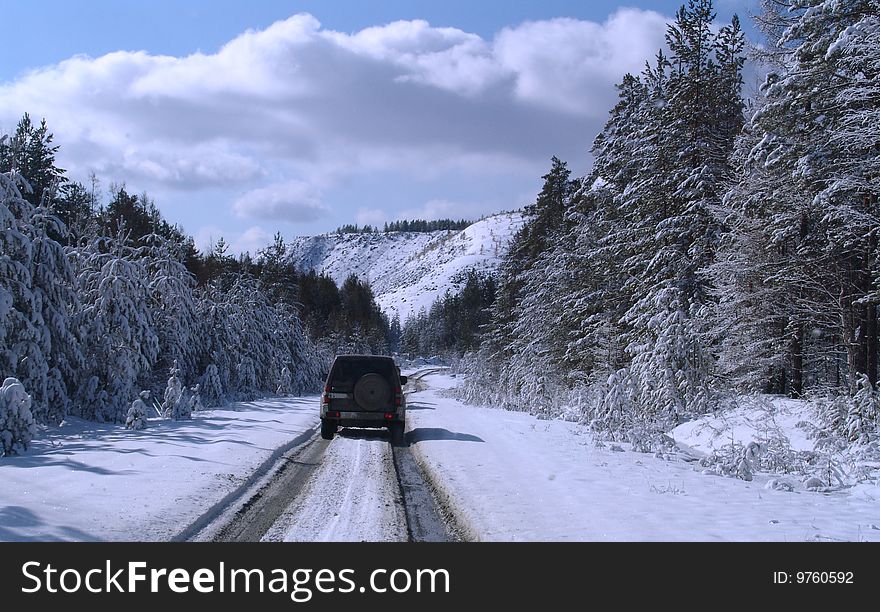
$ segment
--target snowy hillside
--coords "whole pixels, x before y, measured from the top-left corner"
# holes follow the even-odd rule
[[[422,308],[427,308],[448,290],[456,293],[469,269],[485,272],[496,270],[513,234],[523,225],[522,213],[503,213],[482,220],[460,231],[366,233],[362,234],[328,234],[311,237],[294,238],[290,244],[291,259],[302,269],[327,273],[340,285],[351,272],[370,282],[378,303],[391,318],[397,312],[402,322]]]

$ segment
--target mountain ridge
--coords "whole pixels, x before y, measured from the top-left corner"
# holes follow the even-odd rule
[[[524,222],[523,212],[517,211],[491,215],[459,231],[447,230],[423,232],[332,233],[294,238],[289,244],[288,256],[299,270],[326,273],[339,285],[352,273],[369,282],[379,305],[389,317],[399,316],[402,323],[449,291],[455,293],[459,291],[469,270],[485,273],[495,273],[508,248],[510,240]]]

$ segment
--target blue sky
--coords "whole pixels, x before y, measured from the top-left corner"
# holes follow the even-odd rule
[[[148,192],[170,220],[181,223],[202,245],[223,235],[238,249],[257,250],[278,229],[286,236],[326,232],[344,223],[379,223],[399,218],[473,217],[520,206],[533,199],[552,154],[567,160],[576,174],[584,173],[590,162],[587,150],[614,99],[614,83],[627,71],[637,71],[663,41],[664,24],[680,3],[642,0],[624,4],[578,0],[506,1],[342,1],[0,0],[0,14],[8,25],[0,38],[0,132],[9,131],[23,111],[47,119],[62,149],[59,161],[75,180],[94,172],[106,184],[124,182],[132,192]],[[722,0],[715,3],[721,22],[737,11],[745,19],[754,1]]]

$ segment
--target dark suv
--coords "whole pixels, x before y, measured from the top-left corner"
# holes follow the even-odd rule
[[[406,402],[401,388],[407,383],[407,377],[400,375],[400,370],[391,357],[371,355],[340,355],[335,358],[325,385],[320,412],[322,438],[331,440],[340,426],[368,427],[372,428],[389,427],[392,443],[398,445],[403,442],[404,434]]]

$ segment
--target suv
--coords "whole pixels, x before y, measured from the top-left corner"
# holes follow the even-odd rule
[[[371,355],[340,355],[335,358],[326,382],[322,397],[320,413],[322,438],[331,440],[340,426],[366,427],[375,428],[388,427],[391,433],[392,444],[398,445],[403,443],[406,405],[402,390],[408,377],[400,375],[400,370],[391,357]]]

